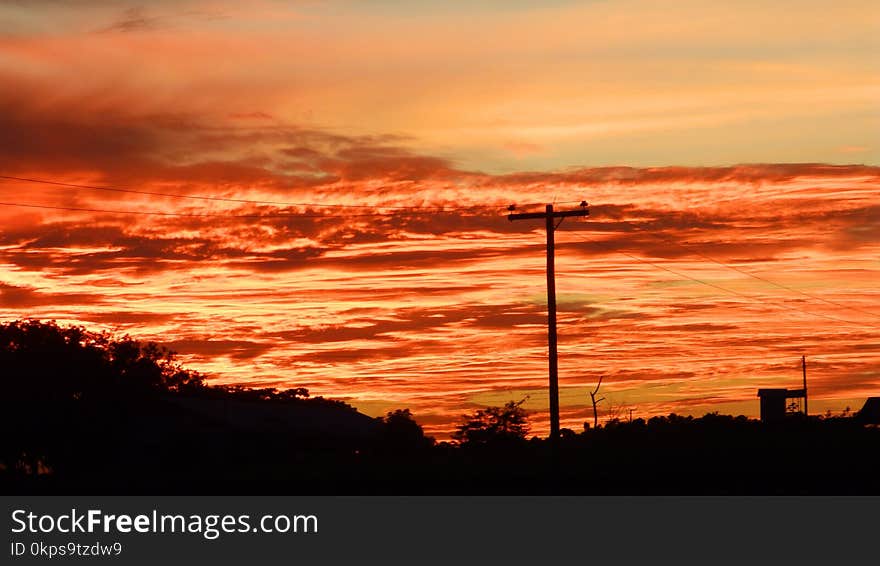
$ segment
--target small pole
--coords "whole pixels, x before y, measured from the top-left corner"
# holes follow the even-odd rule
[[[808,415],[807,394],[807,387],[806,370],[805,355],[802,355],[802,364],[803,380],[804,402],[804,412],[805,416]]]

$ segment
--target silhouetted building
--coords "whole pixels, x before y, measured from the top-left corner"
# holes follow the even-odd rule
[[[856,419],[863,424],[880,425],[880,397],[869,397],[866,401],[863,407],[856,415]]]
[[[758,390],[758,396],[760,399],[760,417],[762,422],[775,422],[783,420],[786,414],[787,400],[791,398],[802,398],[806,395],[804,389],[766,388]]]

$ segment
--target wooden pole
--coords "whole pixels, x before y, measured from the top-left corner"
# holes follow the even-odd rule
[[[554,442],[558,439],[560,430],[558,371],[556,297],[555,282],[555,239],[554,235],[556,227],[555,220],[570,217],[582,217],[590,215],[585,200],[581,205],[581,210],[562,211],[554,212],[552,203],[547,205],[544,212],[513,214],[508,215],[508,220],[545,219],[547,264],[546,268],[548,311],[549,401],[551,431],[550,438]],[[509,210],[513,211],[515,208],[512,204]]]
[[[549,376],[550,437],[554,440],[558,438],[560,430],[560,423],[558,389],[557,315],[556,310],[555,269],[555,221],[552,204],[547,204],[546,209],[546,242],[547,264],[546,268],[548,311]]]

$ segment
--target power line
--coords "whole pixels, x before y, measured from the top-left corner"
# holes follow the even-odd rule
[[[620,250],[616,250],[608,246],[597,240],[589,240],[593,243],[595,243],[613,252],[619,253],[640,262],[671,273],[679,277],[690,280],[703,285],[715,288],[724,292],[742,297],[751,301],[756,301],[765,304],[831,320],[861,327],[866,326],[880,329],[880,326],[869,323],[857,322],[853,321],[802,309],[786,304],[773,301],[769,301],[733,290],[719,285],[698,279],[650,261]]]
[[[187,195],[176,193],[171,193],[130,189],[106,186],[98,186],[61,182],[39,179],[0,175],[0,179],[14,180],[65,187],[123,193],[199,200],[253,204],[263,204],[283,206],[339,207],[344,208],[385,208],[404,209],[413,207],[379,206],[361,205],[333,204],[303,203],[276,201],[268,201],[199,195]]]
[[[661,241],[675,245],[707,260],[773,286],[803,295],[810,298],[824,302],[828,304],[862,313],[873,317],[880,318],[880,314],[869,311],[834,301],[815,295],[800,290],[781,283],[776,282],[754,274],[738,267],[731,265],[693,249],[691,245],[687,245],[664,237],[644,229],[626,220],[620,220],[624,223],[639,231],[647,234]]]
[[[259,204],[281,206],[295,206],[325,208],[385,209],[401,210],[445,212],[463,211],[477,209],[499,209],[504,205],[480,205],[449,207],[441,206],[412,206],[374,205],[363,205],[332,203],[291,202],[279,201],[243,199],[202,195],[188,195],[177,193],[150,191],[106,186],[98,186],[54,181],[42,179],[0,175],[0,179],[21,181],[63,187],[151,196],[221,202],[226,202],[246,204]],[[521,206],[535,206],[540,203],[529,203]]]
[[[128,215],[143,215],[200,218],[201,217],[240,218],[254,219],[277,218],[312,219],[333,218],[370,217],[392,217],[392,214],[371,213],[338,215],[326,214],[280,214],[276,213],[268,214],[232,214],[210,213],[182,213],[151,211],[117,210],[108,209],[43,205],[16,203],[0,202],[1,206],[8,206],[43,209],[90,212],[106,213]]]

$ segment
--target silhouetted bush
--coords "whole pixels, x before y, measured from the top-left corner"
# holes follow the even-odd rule
[[[529,426],[527,413],[521,406],[525,400],[519,402],[511,401],[500,407],[488,407],[463,416],[463,423],[458,426],[451,437],[464,446],[482,445],[517,442],[524,440],[529,431]]]

